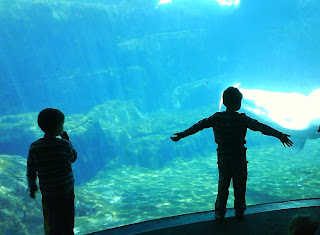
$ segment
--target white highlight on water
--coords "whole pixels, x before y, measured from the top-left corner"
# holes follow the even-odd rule
[[[165,4],[172,2],[172,0],[160,0],[158,4],[158,5]]]
[[[237,6],[240,2],[240,0],[212,0],[218,2],[220,5],[225,6],[234,6],[232,5]],[[170,3],[173,1],[171,0],[160,0],[158,4],[158,5]]]
[[[214,0],[217,1],[220,5],[225,6],[233,6],[231,5],[237,6],[240,2],[240,0]]]

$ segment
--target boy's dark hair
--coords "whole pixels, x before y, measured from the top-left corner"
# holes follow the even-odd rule
[[[39,113],[38,118],[38,124],[42,131],[45,132],[52,131],[56,129],[59,123],[65,122],[64,121],[65,117],[64,115],[60,110],[51,108],[46,108]]]
[[[236,88],[234,87],[228,87],[223,93],[223,104],[227,107],[235,107],[239,105],[240,104],[243,97],[242,93]]]
[[[291,220],[289,223],[289,235],[312,235],[316,232],[320,225],[320,222],[313,217],[308,215],[298,215],[291,219]]]

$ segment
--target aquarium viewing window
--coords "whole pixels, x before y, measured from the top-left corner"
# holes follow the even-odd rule
[[[212,129],[208,128],[174,143],[170,137],[218,111],[226,111],[220,96],[228,86],[237,86],[243,95],[240,112],[291,136],[293,147],[284,147],[278,139],[248,129],[246,138],[248,173],[246,205],[319,197],[320,137],[318,130],[320,122],[320,61],[319,26],[320,2],[316,0],[303,1],[279,0],[258,1],[220,0],[132,0],[128,1],[110,0],[11,0],[0,2],[0,195],[0,234],[43,234],[43,223],[41,193],[37,191],[35,200],[29,197],[26,175],[28,151],[31,143],[44,136],[37,123],[38,112],[48,107],[57,108],[65,114],[64,128],[78,154],[78,158],[72,165],[75,182],[75,234],[84,234],[134,223],[177,215],[214,210],[218,184],[217,149]],[[227,207],[233,208],[233,190],[231,186]]]

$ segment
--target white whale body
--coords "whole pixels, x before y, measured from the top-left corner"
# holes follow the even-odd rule
[[[248,89],[238,88],[243,95],[242,109],[255,114],[265,120],[277,123],[279,125],[287,129],[296,130],[302,130],[306,129],[316,121],[320,120],[320,89],[316,89],[308,95],[304,95],[300,93],[285,93],[253,89]]]
[[[290,134],[294,143],[293,148],[294,153],[302,150],[307,139],[316,139],[320,137],[320,133],[317,131],[320,123],[320,89],[313,90],[308,96],[297,92],[291,93],[286,93],[254,89],[249,89],[239,88],[240,83],[234,86],[237,87],[243,95],[243,97],[241,109],[250,116],[279,130],[287,134]],[[222,99],[220,102],[220,109],[222,104]]]

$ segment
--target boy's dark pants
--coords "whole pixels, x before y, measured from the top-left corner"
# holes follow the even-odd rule
[[[233,180],[234,196],[234,203],[235,213],[237,217],[243,215],[246,208],[245,194],[246,192],[247,170],[247,165],[246,156],[245,152],[240,154],[234,155],[218,154],[219,183],[218,186],[218,193],[215,205],[215,216],[218,218],[223,218],[227,212],[226,208],[229,192],[229,188],[231,179]]]
[[[75,198],[74,191],[61,195],[52,197],[42,197],[43,212],[44,220],[44,227],[46,235],[57,235],[55,234],[64,235],[70,235],[75,233],[73,232],[74,226],[74,200]]]

